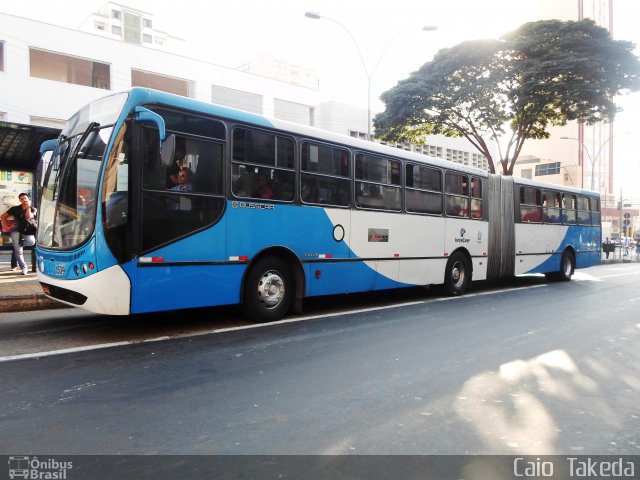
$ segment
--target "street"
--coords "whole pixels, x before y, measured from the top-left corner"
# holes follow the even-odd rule
[[[577,272],[570,283],[547,283],[543,277],[522,277],[509,284],[479,286],[461,298],[447,298],[436,291],[370,295],[314,301],[303,317],[291,316],[277,324],[248,325],[234,308],[196,310],[141,317],[104,317],[77,310],[53,310],[4,315],[0,327],[0,449],[3,454],[279,454],[520,454],[543,455],[640,454],[640,264],[606,264]],[[378,310],[380,302],[390,298],[399,304]]]

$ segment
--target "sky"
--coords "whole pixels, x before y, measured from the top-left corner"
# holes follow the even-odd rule
[[[236,0],[222,2],[218,0],[121,0],[116,2],[154,14],[154,28],[185,39],[191,56],[234,68],[261,53],[267,53],[317,70],[320,80],[320,90],[323,97],[365,107],[367,103],[367,76],[371,77],[373,112],[385,108],[378,99],[379,95],[431,59],[439,49],[453,46],[465,40],[496,38],[535,18],[534,2],[511,0],[319,0]],[[613,178],[617,193],[621,187],[625,195],[640,199],[640,153],[640,135],[635,134],[640,116],[640,92],[616,99],[624,110],[616,119],[615,157],[621,174]],[[2,0],[0,11],[58,25],[75,28],[104,4],[106,0],[66,0],[62,2],[47,0]],[[614,38],[628,40],[640,45],[640,3],[636,0],[614,0]],[[305,11],[312,11],[335,21],[309,19],[304,16]],[[576,0],[554,0],[554,5],[575,7]],[[436,31],[422,31],[423,26],[436,26]],[[370,74],[378,61],[376,71]]]

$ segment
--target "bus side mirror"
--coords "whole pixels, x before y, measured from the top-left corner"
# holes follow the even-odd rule
[[[175,134],[170,134],[161,145],[161,153],[160,151],[161,164],[163,167],[167,167],[171,165],[174,156],[175,150]]]
[[[161,157],[161,162],[162,166],[167,167],[171,164],[175,149],[175,135],[172,134],[167,137],[164,119],[158,114],[142,106],[137,106],[135,109],[134,121],[139,122],[150,122],[156,125],[159,134]]]
[[[166,132],[164,119],[158,114],[144,107],[138,106],[135,109],[134,121],[139,122],[150,122],[156,125],[159,133],[160,143],[164,141],[166,136]]]

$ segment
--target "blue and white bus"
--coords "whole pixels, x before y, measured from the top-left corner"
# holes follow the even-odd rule
[[[37,255],[39,281],[47,295],[66,304],[105,314],[128,314],[240,303],[249,317],[257,321],[273,321],[291,311],[300,312],[305,297],[442,284],[451,295],[464,294],[471,282],[534,272],[569,281],[575,269],[599,263],[601,243],[600,201],[598,193],[496,175],[471,167],[149,89],[135,88],[94,101],[75,114],[68,122],[58,142],[45,181],[40,208]],[[191,178],[187,188],[174,187],[180,171]]]

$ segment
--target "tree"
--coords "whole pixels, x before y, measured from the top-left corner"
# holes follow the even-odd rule
[[[380,96],[387,108],[374,118],[375,135],[385,140],[405,140],[419,143],[427,134],[441,134],[451,137],[465,137],[488,159],[490,173],[496,173],[496,161],[486,140],[493,140],[498,144],[502,174],[510,176],[526,139],[549,139],[548,127],[565,125],[569,121],[577,120],[592,124],[602,121],[612,121],[618,109],[613,100],[614,96],[624,91],[640,90],[640,62],[633,52],[634,44],[626,41],[613,40],[606,29],[598,26],[590,19],[579,21],[548,20],[528,23],[496,40],[466,41],[451,48],[440,50],[433,59]]]

